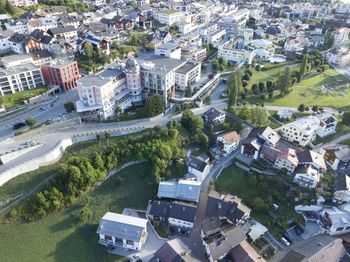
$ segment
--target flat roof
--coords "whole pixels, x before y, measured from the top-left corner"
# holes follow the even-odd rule
[[[185,74],[198,66],[199,65],[191,62],[186,62],[185,64],[180,67],[176,69],[176,72],[181,74]]]
[[[186,63],[186,61],[178,60],[179,59],[170,58],[163,56],[159,56],[155,55],[143,60],[138,60],[138,61],[141,66],[141,71],[144,70],[152,72],[161,73],[161,72],[166,73],[170,72],[172,70],[176,69],[185,63]]]
[[[97,76],[85,76],[76,82],[84,86],[102,86],[106,84],[112,80],[108,78],[105,78]]]
[[[101,218],[104,220],[106,220],[114,222],[122,223],[135,226],[146,228],[148,220],[132,216],[125,215],[116,213],[108,212]]]

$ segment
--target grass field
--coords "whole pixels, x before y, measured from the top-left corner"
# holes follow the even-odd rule
[[[12,223],[0,225],[0,253],[1,261],[63,261],[67,262],[72,261],[80,261],[84,262],[93,261],[118,261],[118,257],[107,253],[105,247],[97,243],[98,237],[96,233],[97,225],[100,219],[106,211],[120,212],[126,207],[132,207],[140,209],[146,209],[148,199],[152,199],[156,194],[157,185],[155,183],[151,174],[149,165],[145,163],[122,170],[119,175],[122,179],[122,183],[118,186],[117,179],[118,175],[112,177],[103,184],[94,192],[90,194],[91,198],[90,206],[93,213],[90,223],[87,223],[78,227],[76,224],[77,220],[77,216],[81,207],[79,203],[62,212],[56,213],[48,217],[37,222],[29,223]]]
[[[40,87],[42,88],[35,88],[30,90],[26,90],[22,92],[20,92],[13,94],[4,96],[0,98],[0,104],[2,104],[7,108],[11,108],[25,104],[23,102],[24,97],[25,98],[30,98],[38,95],[46,91],[48,89],[44,87]]]
[[[350,89],[346,89],[342,91],[335,88],[337,90],[332,94],[324,94],[320,91],[323,85],[327,85],[333,87],[335,87],[337,83],[337,80],[340,80],[349,82],[350,80],[333,69],[330,69],[322,73],[315,75],[307,79],[302,80],[301,82],[293,86],[293,91],[287,95],[280,98],[276,97],[273,99],[267,99],[263,101],[259,98],[259,95],[255,97],[250,97],[246,99],[248,101],[252,103],[264,102],[265,105],[283,106],[290,107],[297,107],[302,103],[310,107],[311,106],[315,105],[323,107],[333,107],[343,109],[350,106]],[[278,95],[279,91],[276,91],[274,96]]]

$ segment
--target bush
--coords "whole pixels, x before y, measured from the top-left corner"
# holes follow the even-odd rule
[[[246,73],[246,75],[245,73],[242,79],[248,81],[250,80],[250,75]]]
[[[75,106],[73,102],[69,101],[65,103],[64,106],[64,107],[66,111],[67,112],[69,113],[75,110]]]
[[[247,93],[243,92],[241,94],[241,99],[245,99],[246,98],[246,94]]]
[[[258,88],[259,86],[259,91],[262,92],[265,90],[265,83],[261,82],[259,82]]]
[[[245,87],[248,85],[248,81],[244,80],[242,82],[242,86]]]
[[[300,112],[304,112],[305,110],[305,105],[304,104],[300,104],[298,107],[298,111]]]

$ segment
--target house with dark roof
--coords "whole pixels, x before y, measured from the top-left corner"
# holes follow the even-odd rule
[[[50,35],[56,39],[61,38],[67,40],[74,40],[78,37],[77,35],[77,31],[75,27],[70,25],[70,26],[50,28],[47,32]]]
[[[167,222],[171,226],[179,228],[190,229],[192,228],[196,217],[197,208],[197,204],[185,202],[175,201],[158,200],[154,200],[149,202],[146,215],[150,220],[153,224],[158,224],[163,222]]]
[[[211,108],[204,113],[202,115],[203,118],[205,123],[209,125],[216,126],[224,123],[225,121],[226,113],[224,112],[222,112],[214,108]]]
[[[335,238],[331,236],[325,234],[321,234],[309,239],[305,240],[301,243],[297,247],[290,251],[282,258],[281,262],[316,262],[320,261],[333,262],[339,262],[343,257],[346,253],[345,249],[340,238]]]
[[[320,151],[320,153],[324,158],[327,164],[334,170],[346,170],[350,168],[350,147],[346,145],[329,145],[331,146],[322,147]]]
[[[159,183],[157,197],[161,199],[161,198],[170,199],[176,199],[185,201],[198,202],[201,189],[201,182],[197,181],[180,179],[177,181],[173,180],[167,181],[162,181]]]
[[[188,172],[187,177],[190,179],[194,179],[201,182],[202,181],[204,180],[207,175],[208,175],[212,165],[211,164],[208,158],[205,159],[203,156],[190,156],[190,159],[188,165]]]
[[[12,51],[18,54],[25,54],[25,42],[27,39],[26,35],[17,33],[14,33],[8,40],[9,44]]]
[[[245,155],[254,159],[258,159],[260,155],[260,152],[264,144],[270,147],[276,147],[277,143],[279,142],[280,138],[279,134],[274,130],[268,126],[266,126],[264,127],[253,128],[247,137],[242,143],[241,148],[241,154]]]
[[[235,247],[229,252],[229,256],[233,261],[246,262],[265,262],[265,259],[255,251],[255,249],[245,240]]]
[[[222,260],[229,252],[243,241],[246,240],[246,236],[243,230],[239,226],[235,226],[231,224],[227,223],[223,223],[214,230],[203,232],[202,230],[202,242],[206,253],[208,257],[209,261],[213,262]]]
[[[338,202],[350,202],[350,174],[339,173],[335,178],[334,185],[334,191],[333,198]]]
[[[192,251],[188,248],[190,247],[186,246],[184,242],[178,238],[167,241],[156,253],[155,253],[153,258],[150,260],[153,262],[199,262],[199,260],[198,260],[191,255]]]

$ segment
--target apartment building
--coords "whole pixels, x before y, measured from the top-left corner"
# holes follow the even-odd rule
[[[232,33],[237,33],[239,30],[244,28],[249,17],[250,10],[246,9],[239,9],[239,10],[232,12],[222,17],[218,22],[218,26],[227,30]]]
[[[280,133],[283,139],[296,144],[303,147],[307,145],[311,142],[316,138],[316,131],[319,129],[320,121],[317,117],[313,116],[306,116],[308,117],[303,117],[298,119],[295,121],[282,126],[279,130]]]
[[[183,21],[185,15],[183,12],[179,12],[175,10],[161,10],[163,11],[159,11],[156,15],[156,18],[161,24],[172,25],[179,22]]]
[[[204,61],[205,60],[207,56],[207,52],[206,48],[203,48],[199,46],[193,45],[189,45],[187,46],[182,48],[181,53],[181,55],[182,59],[187,60],[193,62],[199,63]]]
[[[177,88],[181,90],[186,90],[190,85],[199,81],[201,73],[201,65],[202,64],[198,63],[187,62],[184,64],[175,71],[175,83]]]
[[[10,0],[9,2],[13,5],[19,7],[27,7],[39,4],[37,0]]]
[[[76,61],[68,60],[54,60],[49,63],[41,66],[42,73],[46,82],[51,85],[59,85],[62,91],[68,91],[73,89],[77,86],[76,83],[80,78],[80,75],[77,63]]]
[[[44,80],[40,69],[31,63],[26,63],[28,64],[23,64],[6,68],[0,70],[0,95],[2,96],[19,92],[35,88],[44,86]]]
[[[155,55],[168,57],[171,58],[177,59],[181,59],[181,46],[176,43],[170,42],[169,42],[162,44],[162,45],[155,48]]]
[[[238,39],[230,39],[230,40],[221,45],[219,45],[218,52],[218,57],[222,57],[231,62],[238,63],[242,63],[251,64],[254,57],[254,52],[249,50],[244,49],[244,43],[242,42]]]

